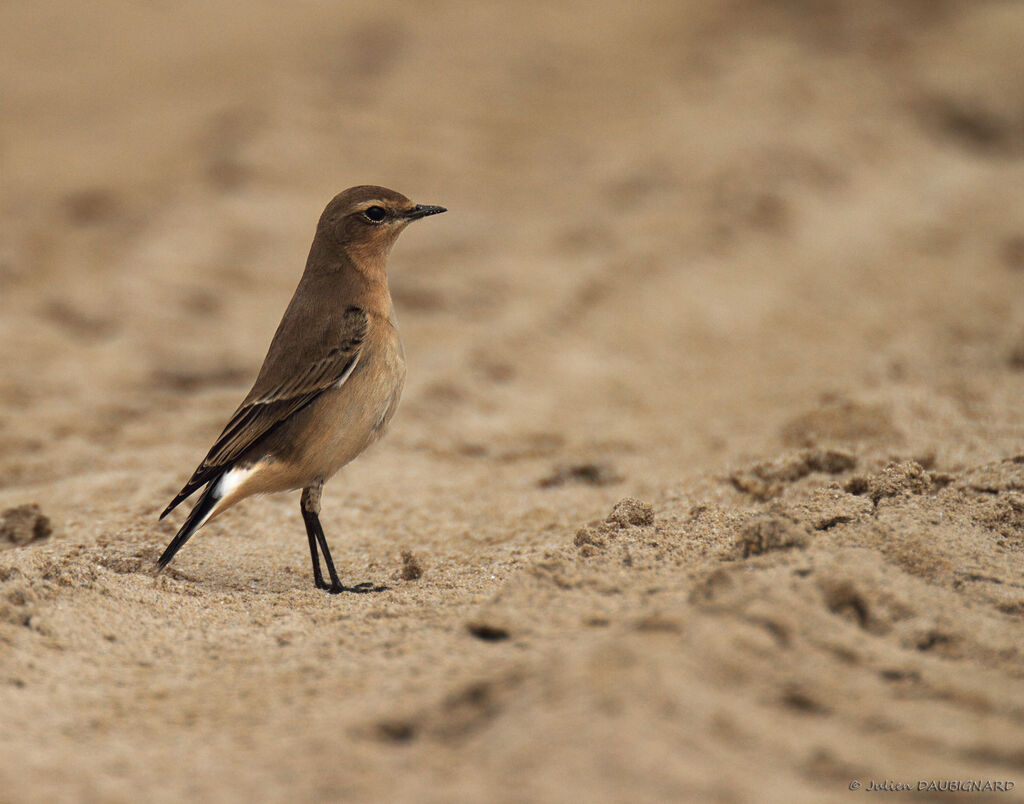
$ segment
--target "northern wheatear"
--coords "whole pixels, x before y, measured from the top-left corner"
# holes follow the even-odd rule
[[[199,528],[244,498],[257,494],[302,489],[300,504],[308,538],[316,587],[335,593],[346,591],[339,579],[318,517],[323,483],[378,439],[397,408],[407,371],[386,276],[386,257],[399,234],[411,221],[447,211],[441,207],[415,204],[397,192],[378,186],[357,186],[340,193],[329,203],[320,218],[303,275],[276,332],[255,383],[198,468],[162,514],[161,519],[200,488],[205,488],[178,532],[157,562],[162,570]],[[320,566],[318,544],[331,579],[326,585]]]

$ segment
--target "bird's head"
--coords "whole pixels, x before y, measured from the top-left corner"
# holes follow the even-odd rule
[[[402,194],[380,186],[364,185],[350,188],[340,193],[327,205],[318,223],[317,237],[327,240],[335,247],[341,247],[357,265],[370,263],[385,258],[401,231],[412,221],[447,211],[444,207],[415,204]]]

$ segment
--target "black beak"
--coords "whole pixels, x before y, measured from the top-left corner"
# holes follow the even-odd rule
[[[425,217],[446,212],[446,208],[439,206],[421,205],[417,205],[405,213],[404,217],[409,220],[414,220]]]

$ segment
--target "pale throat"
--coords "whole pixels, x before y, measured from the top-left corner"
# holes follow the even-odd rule
[[[353,268],[364,279],[365,289],[360,300],[362,306],[388,317],[392,316],[392,303],[387,280],[387,258],[390,253],[392,242],[383,246],[379,243],[370,242],[350,245],[346,249]]]

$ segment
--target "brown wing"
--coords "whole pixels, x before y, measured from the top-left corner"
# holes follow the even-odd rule
[[[305,369],[278,383],[262,393],[258,393],[259,382],[249,396],[236,411],[204,459],[184,486],[161,515],[161,519],[195,491],[227,470],[249,448],[328,389],[345,381],[354,369],[359,359],[368,328],[368,317],[364,310],[353,306],[346,310],[343,317],[341,341]]]

